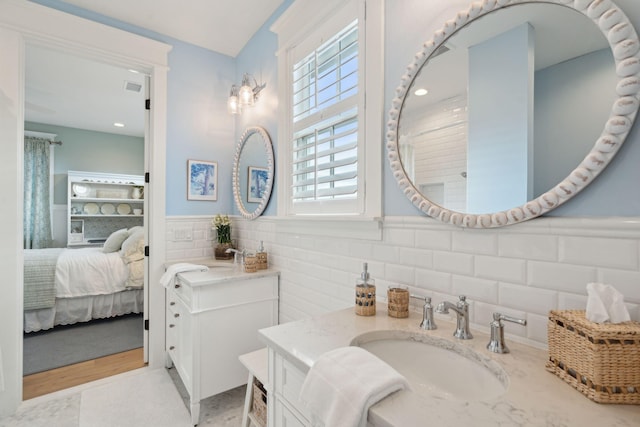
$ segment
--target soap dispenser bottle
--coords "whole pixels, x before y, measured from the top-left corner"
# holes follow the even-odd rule
[[[266,252],[263,245],[263,241],[260,241],[260,245],[256,252],[257,262],[257,266],[258,270],[267,269],[268,267],[267,253]]]
[[[363,270],[359,279],[357,280],[356,285],[355,313],[358,315],[367,316],[372,316],[376,314],[376,288],[374,279],[371,279],[368,270],[368,263],[363,263]]]

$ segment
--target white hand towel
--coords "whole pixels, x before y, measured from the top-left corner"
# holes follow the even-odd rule
[[[374,355],[359,347],[344,347],[322,354],[312,367],[306,377],[300,393],[300,399],[312,413],[312,425],[317,426],[333,427],[338,426],[345,427],[366,426],[368,408],[390,394],[401,389],[410,388],[407,380],[394,369]]]
[[[159,282],[167,289],[173,281],[176,274],[183,272],[194,271],[207,271],[209,270],[208,266],[188,263],[177,263],[169,266],[161,277]]]
[[[597,283],[589,283],[587,286],[588,297],[585,316],[588,320],[598,323],[606,323],[604,322],[619,323],[629,321],[630,317],[629,313],[624,303],[624,296],[612,286],[607,284]]]

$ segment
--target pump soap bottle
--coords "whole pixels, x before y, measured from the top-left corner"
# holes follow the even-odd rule
[[[372,316],[376,314],[376,291],[374,279],[371,279],[368,270],[368,263],[363,263],[363,270],[360,277],[356,283],[356,289],[355,312],[357,315],[368,316]]]

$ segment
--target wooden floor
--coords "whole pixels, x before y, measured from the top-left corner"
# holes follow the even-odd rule
[[[132,350],[51,370],[33,374],[23,377],[23,400],[26,400],[86,383],[136,369],[145,366],[143,348]]]

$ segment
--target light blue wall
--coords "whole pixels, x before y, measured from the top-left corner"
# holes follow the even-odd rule
[[[576,58],[536,72],[535,89],[535,155],[534,194],[537,196],[545,192],[561,180],[580,163],[591,149],[595,140],[601,132],[604,121],[609,117],[611,106],[615,98],[616,75],[610,72],[614,64],[611,49],[606,48],[593,53]]]
[[[231,212],[233,207],[232,182],[232,162],[235,142],[233,118],[226,111],[226,100],[235,75],[235,64],[233,58],[175,40],[170,43],[174,46],[169,56],[168,92],[167,101],[167,135],[166,196],[167,204],[166,211],[168,215],[208,215]],[[186,201],[187,180],[187,159],[214,161],[218,162],[218,200],[214,202],[208,201]]]
[[[246,110],[242,115],[236,117],[236,142],[240,139],[246,128],[253,126],[259,126],[264,128],[270,136],[274,150],[274,156],[277,161],[278,154],[277,137],[278,91],[277,84],[278,72],[276,52],[278,47],[277,36],[269,29],[275,20],[292,4],[294,0],[285,0],[272,16],[256,33],[245,46],[236,58],[236,83],[240,83],[244,73],[253,74],[259,84],[266,83],[266,87],[261,91],[259,99],[253,109]],[[277,197],[278,167],[276,163],[276,178],[274,182],[272,195],[263,215],[277,215]],[[234,208],[233,214],[239,214],[238,210]]]
[[[176,215],[209,214],[232,211],[230,176],[233,147],[245,127],[249,125],[262,125],[277,141],[277,90],[276,37],[268,31],[267,24],[261,29],[236,59],[184,44],[173,39],[75,8],[57,0],[37,0],[42,4],[174,45],[170,56],[167,158],[167,214]],[[385,0],[385,123],[388,108],[407,66],[421,47],[445,21],[454,18],[457,12],[468,7],[470,0]],[[640,131],[635,125],[617,156],[593,183],[568,203],[553,211],[552,215],[575,216],[636,216],[640,214],[640,192],[635,188],[640,180]],[[218,202],[186,202],[186,159],[201,158],[219,161],[220,168],[219,185],[230,190],[220,193]],[[257,110],[238,118],[230,119],[224,107],[229,88],[233,82],[238,83],[243,72],[250,72],[268,84]],[[399,190],[386,159],[383,163],[384,215],[420,215]],[[617,0],[616,2],[627,14],[636,28],[640,28],[640,4],[635,0]],[[266,212],[273,215],[276,206],[273,200]],[[271,20],[281,13],[282,7]],[[276,164],[276,175],[280,173]]]
[[[63,145],[56,145],[54,152],[54,204],[67,204],[67,170],[138,175],[144,175],[144,139],[139,137],[120,135],[38,123],[25,122],[25,130],[52,133],[57,135],[56,140],[63,141]]]

